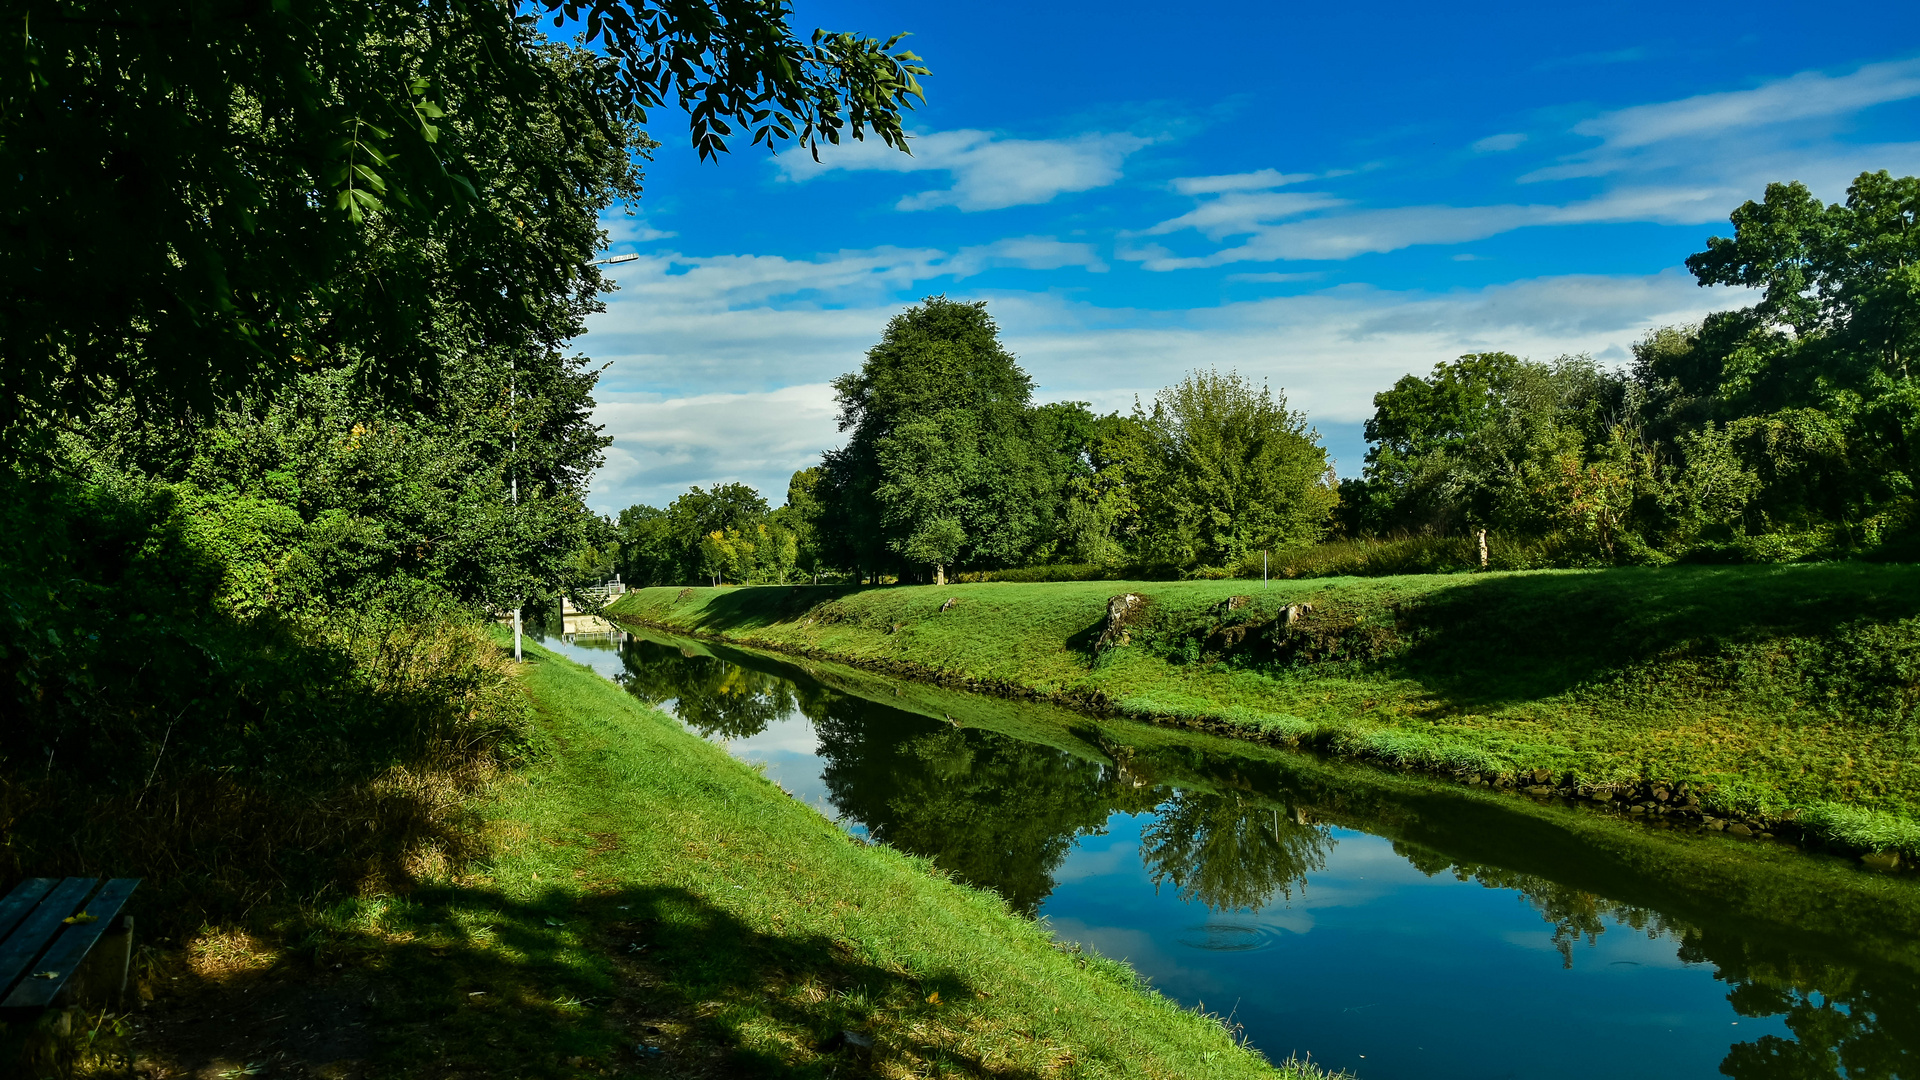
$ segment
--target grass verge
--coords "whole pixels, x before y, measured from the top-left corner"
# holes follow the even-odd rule
[[[634,1076],[1321,1077],[1310,1065],[1270,1066],[1222,1025],[1147,990],[1127,966],[1056,945],[1040,925],[1012,914],[998,896],[951,882],[923,860],[856,841],[752,770],[588,670],[533,647],[523,676],[544,747],[486,811],[492,856],[470,873],[451,875],[399,896],[344,901],[327,909],[259,918],[253,931],[202,931],[186,949],[148,956],[141,985],[161,998],[144,1031],[149,1076],[242,1074],[252,1068],[336,1076],[533,1077]]]
[[[1265,589],[1245,581],[1004,583],[857,590],[798,587],[639,590],[620,599],[612,613],[638,622],[975,689],[1042,698],[1149,720],[1187,724],[1490,784],[1593,798],[1631,814],[1672,815],[1732,831],[1777,832],[1846,848],[1920,858],[1920,716],[1920,567],[1842,563],[1780,566],[1681,567],[1281,581]],[[1111,596],[1129,592],[1145,598],[1127,618],[1125,646],[1099,649]]]

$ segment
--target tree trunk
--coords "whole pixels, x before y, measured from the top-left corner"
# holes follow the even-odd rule
[[[938,586],[944,586],[946,583],[946,578],[944,570],[944,564],[936,564],[934,574],[934,583]]]
[[[1477,532],[1479,566],[1483,571],[1489,567],[1489,551],[1487,539],[1487,530],[1483,528]]]

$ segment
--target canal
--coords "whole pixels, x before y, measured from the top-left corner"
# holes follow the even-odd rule
[[[1016,909],[1045,920],[1056,937],[1128,961],[1164,993],[1224,1018],[1273,1060],[1298,1054],[1371,1080],[1467,1077],[1920,1077],[1920,882],[1759,841],[1623,823],[1588,809],[1479,790],[1227,740],[882,678],[839,666],[798,662],[630,629],[628,633],[548,637],[547,646],[590,666],[746,761],[853,833],[929,858],[961,880],[998,892]]]

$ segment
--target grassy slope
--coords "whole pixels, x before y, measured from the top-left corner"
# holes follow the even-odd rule
[[[553,751],[493,813],[500,853],[478,881],[356,915],[385,921],[378,936],[422,945],[404,1011],[418,1020],[417,1065],[446,1055],[520,1061],[512,1075],[579,1075],[561,1061],[578,1055],[583,1069],[621,1073],[633,1067],[636,1043],[656,1047],[647,1075],[1225,1077],[1282,1075],[1233,1042],[1220,1025],[1137,987],[1130,969],[1056,949],[1040,926],[1009,913],[998,897],[944,880],[927,864],[886,848],[861,845],[752,770],[584,668],[535,648],[526,680]],[[873,1037],[874,1048],[821,1048],[845,1029]],[[406,967],[390,946],[362,960]]]
[[[1750,814],[1827,813],[1827,830],[1867,847],[1920,848],[1920,767],[1916,767],[1913,708],[1920,681],[1920,568],[1861,563],[1767,567],[1698,567],[1274,582],[1269,590],[1248,582],[985,584],[855,591],[803,588],[640,590],[615,605],[616,615],[751,644],[979,686],[1079,699],[1140,717],[1207,722],[1364,756],[1470,774],[1514,774],[1541,768],[1579,783],[1689,782],[1720,810]],[[1285,649],[1222,646],[1208,633],[1226,621],[1261,626],[1284,603],[1314,603],[1316,611]],[[1150,605],[1130,647],[1093,655],[1108,598],[1125,590],[1143,593]],[[1222,617],[1220,603],[1234,594],[1251,594],[1251,606]]]
[[[202,927],[181,948],[147,947],[134,972],[144,1006],[134,1043],[147,1074],[159,1077],[247,1075],[270,1068],[304,1075],[585,1080],[589,1077],[1196,1077],[1331,1080],[1311,1065],[1271,1066],[1218,1023],[1147,990],[1127,966],[1056,945],[1040,925],[1012,913],[996,895],[952,882],[925,861],[855,840],[756,772],[591,671],[530,644],[523,676],[543,744],[537,761],[502,781],[480,812],[489,859],[463,872],[415,866],[424,883],[408,892],[256,911],[245,926]]]

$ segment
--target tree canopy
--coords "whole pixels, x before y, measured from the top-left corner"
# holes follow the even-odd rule
[[[1708,316],[1701,325],[1656,328],[1636,346],[1631,367],[1610,370],[1581,355],[1537,363],[1501,353],[1470,354],[1376,395],[1365,476],[1342,485],[1341,521],[1350,531],[1447,533],[1473,527],[1565,545],[1552,561],[1791,558],[1869,548],[1909,536],[1920,522],[1914,496],[1920,393],[1910,367],[1920,334],[1920,181],[1879,172],[1857,176],[1842,203],[1825,204],[1799,183],[1778,183],[1731,213],[1732,237],[1715,236],[1686,263],[1701,285],[1752,287],[1757,303]]]
[[[891,320],[861,369],[834,381],[842,430],[851,432],[846,447],[824,455],[821,501],[833,509],[823,520],[827,545],[841,565],[869,569],[900,566],[934,572],[953,564],[1004,566],[1025,562],[1048,532],[1062,486],[1049,453],[1035,441],[1032,381],[998,340],[998,329],[982,303],[963,303],[933,296]]]
[[[556,348],[574,329],[547,316],[552,297],[590,297],[605,286],[589,259],[602,240],[596,221],[569,208],[636,194],[630,177],[605,184],[609,163],[647,145],[637,126],[663,101],[687,107],[692,139],[704,157],[723,151],[736,126],[767,146],[790,141],[805,149],[871,134],[904,149],[899,113],[919,96],[917,58],[897,45],[838,32],[796,37],[786,3],[541,0],[549,14],[581,22],[589,49],[550,45],[519,5],[502,0],[198,0],[164,8],[128,1],[26,0],[9,6],[8,25],[20,31],[20,77],[0,81],[0,217],[8,258],[0,261],[0,335],[10,351],[0,378],[0,449],[14,458],[46,452],[49,429],[79,422],[104,401],[129,401],[143,412],[206,414],[232,392],[277,384],[317,366],[350,366],[368,390],[407,395],[436,382],[450,355],[465,349]]]

